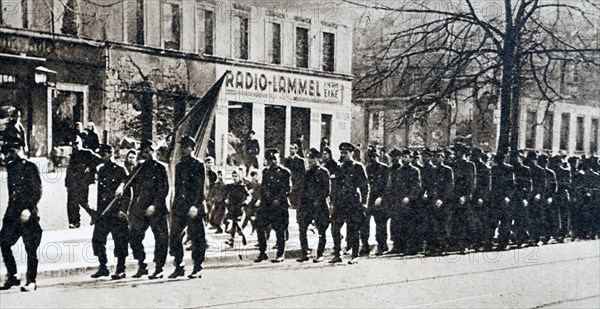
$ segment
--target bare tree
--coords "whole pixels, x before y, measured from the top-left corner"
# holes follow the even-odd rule
[[[563,96],[559,88],[561,63],[590,63],[597,71],[600,52],[598,37],[598,26],[600,6],[596,0],[498,0],[494,1],[472,0],[454,0],[441,3],[428,0],[414,1],[392,1],[375,3],[357,0],[342,0],[352,5],[370,10],[387,13],[387,22],[396,21],[378,36],[378,41],[371,44],[370,51],[361,55],[366,65],[361,68],[364,72],[359,73],[355,85],[355,96],[367,97],[379,94],[388,89],[387,95],[403,95],[408,97],[405,114],[412,113],[418,109],[444,104],[448,99],[460,97],[477,105],[484,96],[488,102],[490,94],[499,96],[500,110],[500,131],[498,151],[516,150],[518,146],[519,110],[521,98],[524,94],[544,100],[550,104]]]

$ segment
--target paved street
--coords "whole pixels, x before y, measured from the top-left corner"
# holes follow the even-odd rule
[[[187,307],[245,307],[257,308],[290,307],[341,307],[350,308],[373,307],[423,307],[427,308],[454,307],[547,307],[552,308],[573,307],[600,308],[600,240],[552,245],[497,253],[493,252],[430,258],[376,257],[362,259],[358,265],[298,263],[290,259],[282,264],[255,264],[248,262],[206,267],[202,279],[171,281],[167,280],[129,279],[117,283],[105,280],[92,280],[82,276],[45,279],[39,282],[40,290],[26,295],[15,289],[0,293],[0,308],[29,307]]]

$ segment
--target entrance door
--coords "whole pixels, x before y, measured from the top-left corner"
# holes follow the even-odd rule
[[[291,114],[291,140],[293,143],[301,133],[304,137],[302,145],[305,155],[308,151],[309,147],[308,149],[310,138],[310,116],[311,112],[309,108],[302,108],[292,107]]]
[[[329,145],[331,145],[332,115],[325,114],[321,114],[321,141],[322,143],[324,138],[327,139],[328,146]]]
[[[285,106],[269,105],[265,105],[265,128],[264,149],[275,148],[279,150],[281,157],[285,152],[286,112]]]
[[[51,134],[52,138],[52,144],[54,147],[61,146],[65,146],[69,145],[74,135],[75,125],[78,122],[84,122],[83,112],[84,106],[84,96],[83,92],[68,91],[60,90],[55,90],[52,102],[52,130]]]

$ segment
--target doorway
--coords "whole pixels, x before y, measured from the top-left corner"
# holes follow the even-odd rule
[[[306,154],[309,148],[308,149],[310,138],[310,120],[311,110],[308,108],[304,108],[292,107],[291,114],[291,139],[293,143],[301,133],[304,137],[302,144],[302,148]]]

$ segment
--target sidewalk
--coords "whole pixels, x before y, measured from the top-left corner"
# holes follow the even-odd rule
[[[78,274],[92,273],[98,268],[98,260],[93,254],[91,240],[93,227],[88,226],[76,229],[45,231],[38,252],[39,263],[38,272],[39,278],[62,277]],[[240,236],[236,236],[234,247],[230,247],[224,243],[231,236],[227,234],[215,234],[215,230],[206,229],[207,246],[205,268],[220,267],[231,267],[251,264],[258,254],[256,233],[251,235],[251,227],[247,226],[244,230],[248,242],[247,246],[242,245]],[[286,259],[295,260],[300,254],[299,234],[295,210],[289,210],[290,215],[289,234],[289,239],[286,243]],[[13,248],[13,253],[17,262],[18,270],[21,275],[25,274],[27,258],[21,238]],[[145,250],[147,255],[146,261],[152,271],[154,267],[153,261],[154,241],[153,235],[149,228],[144,241]],[[112,255],[114,244],[110,235],[107,245],[107,253],[109,257],[109,268],[113,271],[116,260]],[[314,257],[318,242],[318,235],[315,228],[314,233],[308,231],[308,241]],[[277,240],[273,231],[268,242],[268,256],[274,259],[276,250],[272,248]],[[137,262],[133,257],[130,249],[127,261],[128,273],[133,274],[136,269]],[[328,229],[326,255],[333,247],[333,240]],[[191,251],[186,251],[184,261],[191,271]],[[169,255],[165,271],[171,272],[173,258]],[[374,237],[374,224],[372,224],[371,245],[375,244]],[[1,276],[5,276],[6,270],[2,264],[0,271]]]

